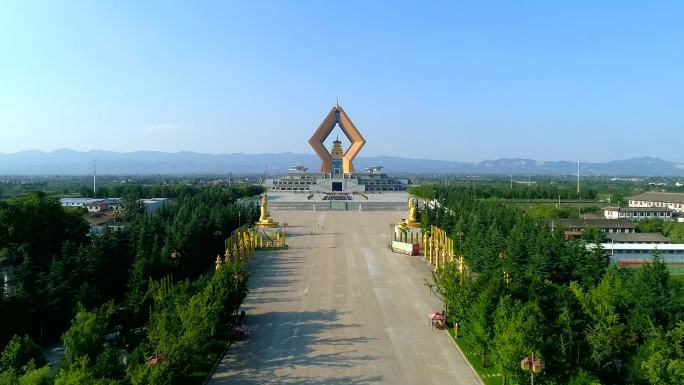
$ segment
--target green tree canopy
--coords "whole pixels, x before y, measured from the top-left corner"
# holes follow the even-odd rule
[[[65,349],[64,366],[68,368],[73,365],[79,364],[84,357],[88,363],[93,363],[98,355],[104,350],[103,345],[106,333],[106,317],[101,310],[93,311],[79,310],[75,317],[70,328],[64,333],[62,337]]]
[[[4,348],[0,357],[0,371],[13,370],[19,373],[23,372],[26,366],[30,364],[34,367],[41,367],[46,363],[41,348],[30,337],[26,335],[22,337],[15,335]]]

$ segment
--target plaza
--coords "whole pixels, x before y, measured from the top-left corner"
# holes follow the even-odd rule
[[[388,248],[392,223],[400,222],[405,213],[392,211],[328,211],[276,210],[272,216],[282,224],[287,223],[288,250],[258,252],[250,262],[250,291],[242,307],[247,315],[245,323],[250,335],[245,341],[234,343],[227,351],[207,383],[212,385],[229,384],[481,384],[444,330],[431,330],[427,314],[443,309],[440,300],[429,292],[424,282],[431,279],[431,267],[418,257],[392,253]]]

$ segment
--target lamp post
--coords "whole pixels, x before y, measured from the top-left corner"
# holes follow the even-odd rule
[[[242,227],[241,226],[241,209],[239,209],[238,216],[238,228]]]
[[[232,280],[234,284],[235,292],[235,324],[237,324],[238,318],[239,303],[237,302],[239,301],[238,294],[238,287],[239,283],[241,283],[242,279],[241,275],[236,273],[232,276]]]
[[[525,371],[529,371],[531,374],[531,385],[534,385],[535,374],[538,374],[542,372],[544,368],[544,362],[540,359],[536,357],[533,351],[530,356],[524,358],[521,362],[521,368]]]

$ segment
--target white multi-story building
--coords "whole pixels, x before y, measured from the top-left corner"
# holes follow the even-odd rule
[[[607,219],[624,219],[637,220],[652,219],[671,220],[672,216],[673,210],[669,208],[649,207],[607,207],[603,209],[604,211],[604,217]]]
[[[634,196],[628,198],[629,207],[666,208],[667,208],[679,213],[684,213],[684,193],[675,193],[653,192],[647,192]]]

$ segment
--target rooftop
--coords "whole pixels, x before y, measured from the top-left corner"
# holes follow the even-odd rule
[[[660,212],[672,212],[673,210],[669,208],[661,207],[606,207],[602,210],[608,210],[626,212],[626,211],[633,212],[651,212],[655,211]]]
[[[63,204],[89,204],[97,202],[103,201],[103,199],[83,198],[81,197],[79,198],[60,198],[60,202]]]
[[[614,250],[616,251],[621,250],[632,250],[651,251],[655,250],[666,251],[673,251],[684,252],[684,244],[669,244],[647,243],[634,244],[622,243],[601,243],[601,247],[607,251]],[[587,244],[587,248],[590,249],[596,247],[592,244]]]
[[[660,233],[608,233],[604,236],[607,240],[620,243],[671,243],[671,240],[662,234]]]
[[[647,192],[634,196],[629,197],[628,200],[654,201],[661,202],[684,203],[684,193],[677,193],[655,192]]]
[[[152,204],[160,202],[163,202],[167,200],[167,198],[149,198],[145,199],[139,199],[141,200],[138,200],[144,204]]]
[[[556,219],[552,221],[556,226],[560,226],[570,228],[619,228],[636,229],[636,226],[631,221],[624,219]]]

